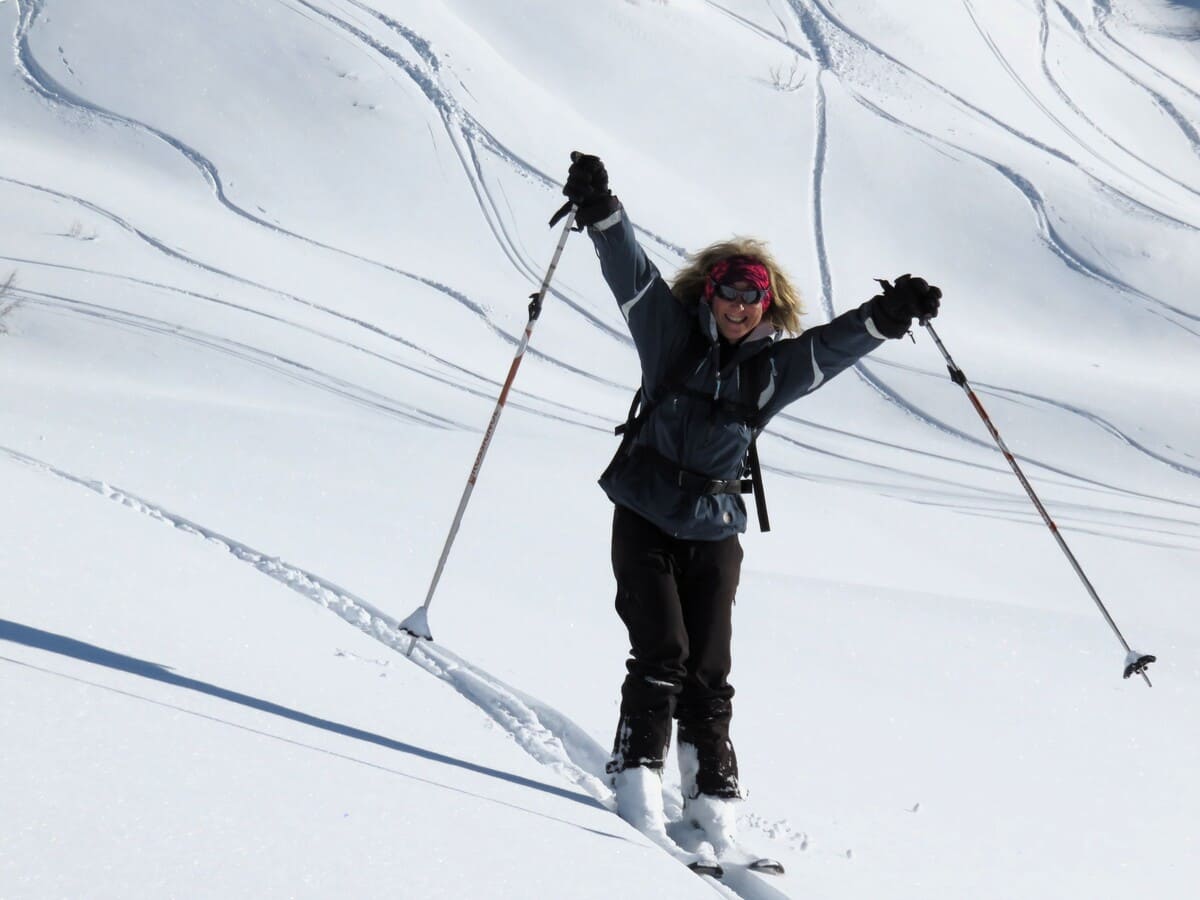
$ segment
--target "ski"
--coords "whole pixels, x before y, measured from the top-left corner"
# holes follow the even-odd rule
[[[772,858],[763,857],[754,860],[746,864],[746,868],[751,871],[763,874],[777,875],[781,875],[785,874],[785,869],[781,862]]]
[[[724,876],[724,869],[719,863],[705,860],[699,860],[688,864],[688,868],[700,875],[704,875],[719,879]]]
[[[760,874],[777,876],[785,874],[785,868],[781,862],[775,858],[764,856],[746,848],[739,843],[732,841],[723,846],[714,848],[718,863],[724,867],[731,868],[739,868]]]

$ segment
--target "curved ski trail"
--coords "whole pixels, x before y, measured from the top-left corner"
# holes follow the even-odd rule
[[[501,327],[482,304],[439,281],[313,238],[262,218],[238,204],[228,195],[223,178],[216,164],[195,147],[152,124],[99,105],[61,84],[40,64],[31,47],[28,37],[43,11],[46,0],[17,0],[18,20],[13,39],[18,72],[30,88],[49,103],[150,135],[182,156],[201,176],[221,207],[238,218],[275,234],[382,270],[441,292],[466,308],[501,339],[514,346],[520,341]],[[470,174],[479,170],[476,150],[471,138],[471,120],[460,130],[455,129],[449,98],[430,93],[432,82],[396,52],[327,11],[312,6],[304,0],[294,1],[338,26],[401,68],[436,104],[477,196],[481,189],[479,181]],[[318,309],[317,305],[194,259],[107,211],[76,198],[72,198],[133,233],[166,255]],[[628,344],[630,339],[605,323],[580,304],[554,288],[551,293],[619,343]],[[491,217],[487,221],[516,269],[532,279],[537,277],[532,264],[515,258],[511,242],[506,243]],[[607,383],[590,373],[532,347],[528,353],[572,373],[602,383]],[[493,140],[498,155],[546,180],[543,176],[514,156]],[[476,167],[470,168],[458,143],[467,142]],[[428,52],[427,45],[419,41],[414,46],[423,55]],[[358,321],[371,330],[387,335],[376,327]],[[480,125],[478,129],[486,139],[491,137]]]

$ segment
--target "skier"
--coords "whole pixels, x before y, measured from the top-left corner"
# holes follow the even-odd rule
[[[686,818],[701,828],[718,854],[736,846],[736,801],[741,798],[737,762],[729,731],[734,691],[728,680],[731,664],[731,616],[743,554],[737,535],[746,529],[747,512],[741,496],[744,462],[752,437],[782,408],[821,385],[887,340],[906,335],[914,318],[936,317],[941,291],[906,274],[862,305],[801,333],[799,296],[762,241],[742,238],[719,243],[695,253],[669,286],[646,255],[598,157],[574,152],[563,193],[576,210],[576,228],[588,228],[607,282],[628,324],[641,364],[642,412],[627,423],[625,440],[599,482],[615,506],[611,550],[617,586],[616,609],[627,628],[631,646],[609,771],[622,818],[667,846],[661,780],[674,718],[678,723],[678,758]]]

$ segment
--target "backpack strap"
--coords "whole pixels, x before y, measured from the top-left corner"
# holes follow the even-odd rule
[[[759,431],[755,429],[748,449],[747,458],[751,483],[754,495],[760,531],[765,532],[770,531],[770,525],[761,470],[757,448],[757,438]]]
[[[614,434],[619,436],[626,435],[631,431],[635,430],[634,427],[641,414],[639,410],[643,397],[643,388],[639,386],[634,395],[625,421],[614,428]]]

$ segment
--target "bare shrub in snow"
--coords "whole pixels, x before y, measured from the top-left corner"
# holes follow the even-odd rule
[[[88,241],[95,240],[97,236],[94,231],[89,232],[85,232],[81,220],[75,219],[67,232],[62,233],[62,236],[77,240]]]
[[[790,92],[798,90],[804,83],[806,79],[806,73],[800,70],[801,62],[800,57],[793,57],[790,66],[782,63],[772,66],[769,71],[769,79],[772,86],[781,91]]]
[[[16,274],[14,270],[0,286],[0,335],[7,334],[8,332],[5,320],[8,315],[19,306],[19,301],[12,296],[12,290],[16,282]]]

